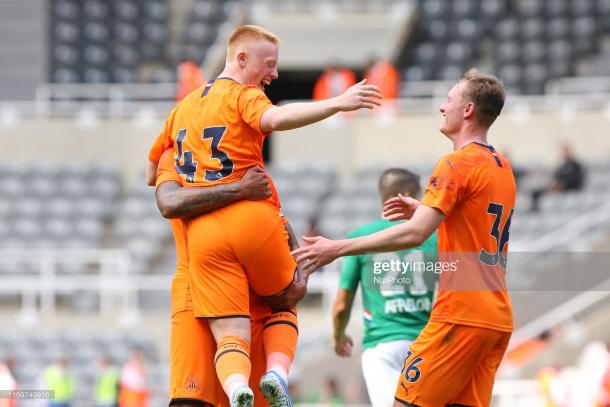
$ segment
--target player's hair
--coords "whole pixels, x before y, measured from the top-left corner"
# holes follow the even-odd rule
[[[383,172],[379,180],[379,192],[383,201],[385,201],[400,194],[407,194],[416,199],[419,195],[421,190],[420,181],[420,177],[416,174],[408,170],[401,168],[390,168]]]
[[[495,77],[491,75],[482,74],[475,69],[470,69],[460,81],[465,81],[466,83],[462,96],[464,100],[475,103],[478,122],[484,127],[489,128],[500,114],[503,107],[506,95],[504,87],[501,81]]]
[[[238,44],[248,41],[255,40],[265,40],[277,45],[279,44],[279,37],[267,30],[259,26],[253,25],[244,25],[236,28],[230,35],[227,44],[227,59],[229,60],[233,58]]]

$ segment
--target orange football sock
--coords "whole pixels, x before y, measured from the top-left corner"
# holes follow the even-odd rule
[[[267,367],[267,371],[274,371],[285,381],[286,381],[294,356],[298,338],[298,321],[295,307],[290,310],[283,310],[275,311],[265,322],[263,333],[263,344],[266,355]]]
[[[251,371],[250,352],[250,345],[247,341],[240,337],[234,336],[227,336],[218,343],[217,350],[215,357],[215,366],[218,378],[227,396],[230,397],[233,390],[242,385],[248,385]]]

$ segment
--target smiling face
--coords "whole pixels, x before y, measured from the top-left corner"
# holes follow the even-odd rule
[[[272,81],[278,78],[277,63],[278,65],[278,46],[272,42],[264,40],[260,40],[250,42],[243,51],[238,54],[239,63],[242,68],[245,78],[247,84],[255,85],[264,91],[265,87],[269,85]]]
[[[439,130],[445,135],[449,137],[454,134],[458,133],[467,119],[472,115],[473,107],[472,102],[464,100],[463,95],[464,87],[468,85],[466,81],[460,81],[450,90],[446,99],[439,109],[442,114],[441,124]]]

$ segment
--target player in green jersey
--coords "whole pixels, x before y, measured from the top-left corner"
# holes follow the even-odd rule
[[[362,367],[369,396],[373,407],[393,406],[395,391],[403,363],[406,358],[410,345],[427,323],[431,312],[435,285],[437,280],[433,265],[438,260],[436,231],[419,247],[398,252],[370,254],[346,257],[342,268],[339,289],[333,312],[334,334],[334,349],[338,356],[351,356],[353,345],[352,338],[345,333],[358,285],[362,287],[364,329]],[[379,192],[383,202],[399,194],[416,198],[420,193],[419,176],[403,169],[387,169],[379,179]],[[349,238],[368,235],[392,226],[396,222],[380,219],[356,229],[348,234]]]

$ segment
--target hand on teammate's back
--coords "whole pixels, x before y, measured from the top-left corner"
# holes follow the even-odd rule
[[[260,200],[268,198],[272,195],[268,176],[265,170],[258,166],[255,166],[248,169],[240,181],[238,181],[241,194],[243,199],[250,200]]]
[[[352,354],[353,346],[353,342],[352,338],[348,335],[344,335],[339,338],[334,338],[334,349],[336,354],[341,357],[350,357]]]
[[[378,87],[371,84],[367,84],[365,79],[348,88],[347,90],[337,97],[339,101],[339,109],[342,111],[351,111],[363,108],[373,109],[376,106],[380,106],[382,97],[381,93]]]
[[[411,218],[420,203],[419,201],[413,198],[400,194],[397,196],[389,199],[384,203],[383,212],[383,217],[388,220],[392,221],[407,220]]]

